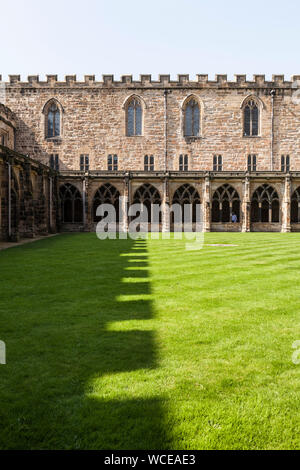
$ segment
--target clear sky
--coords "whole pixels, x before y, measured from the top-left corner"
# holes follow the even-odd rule
[[[228,0],[153,0],[149,1],[135,0],[56,0],[47,1],[35,0],[15,0],[11,2],[0,0],[1,43],[0,48],[0,72],[5,80],[9,74],[21,74],[23,80],[30,74],[39,74],[42,80],[46,74],[58,74],[60,80],[67,74],[76,74],[79,80],[86,74],[95,74],[99,81],[102,74],[114,74],[117,79],[123,74],[131,74],[137,79],[140,73],[151,73],[155,79],[160,74],[170,73],[172,80],[179,73],[189,73],[192,79],[198,73],[208,73],[211,80],[218,73],[227,73],[231,79],[234,73],[246,73],[250,79],[253,74],[264,73],[268,79],[273,74],[286,74],[288,78],[293,74],[300,74],[299,50],[300,38],[300,2],[296,0],[252,0],[248,2]]]

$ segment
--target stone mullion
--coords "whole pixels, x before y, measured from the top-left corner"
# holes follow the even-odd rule
[[[262,222],[262,202],[260,202],[258,203],[259,207],[259,222]]]
[[[282,232],[290,232],[291,230],[291,222],[290,218],[291,204],[291,181],[289,176],[287,176],[284,183],[285,185],[284,194],[284,198],[282,208]],[[299,213],[299,209],[298,207],[298,211]]]
[[[25,222],[26,231],[26,235],[29,239],[30,238],[34,237],[35,233],[34,232],[34,213],[33,192],[33,188],[31,188],[31,181],[30,179],[31,167],[30,163],[26,163],[25,168],[25,175],[26,195],[24,196],[25,202],[25,216],[26,224]]]
[[[242,232],[250,232],[250,182],[249,177],[246,177],[244,183],[244,189],[242,205]]]
[[[170,220],[169,199],[169,178],[167,175],[164,180],[163,192],[162,213],[162,232],[169,232],[170,230]]]
[[[128,212],[130,201],[130,178],[128,174],[124,179],[123,193],[122,206],[122,223],[121,221],[122,227],[122,231],[124,232],[128,232],[129,221],[128,218]]]
[[[84,176],[82,179],[82,209],[83,225],[85,229],[86,223],[86,179]],[[75,201],[73,200],[74,207],[73,208],[73,217],[75,217]]]
[[[89,195],[90,189],[90,185],[89,176],[85,174],[83,181],[83,214],[84,218],[83,219],[84,225],[84,229],[87,230],[91,227],[91,214],[90,199]]]
[[[233,222],[232,221],[232,201],[229,201],[229,210],[230,208],[229,217],[229,223]]]
[[[203,200],[203,212],[204,210],[203,217],[203,231],[206,232],[210,232],[211,228],[211,205],[210,200],[211,194],[211,184],[209,176],[206,176],[205,179],[204,183]]]
[[[48,203],[49,211],[49,229],[50,233],[52,232],[53,228],[53,179],[51,175],[49,177],[49,205]]]

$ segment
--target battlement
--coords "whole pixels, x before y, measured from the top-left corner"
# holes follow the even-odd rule
[[[253,75],[253,80],[250,82],[245,74],[236,74],[234,81],[229,81],[226,74],[217,74],[214,80],[209,80],[208,74],[196,74],[197,80],[190,80],[189,74],[178,74],[177,80],[171,80],[169,75],[162,74],[158,76],[158,80],[152,80],[152,76],[148,74],[141,74],[139,80],[133,80],[133,75],[122,75],[120,80],[115,80],[113,75],[102,75],[102,81],[96,81],[95,75],[84,75],[84,81],[77,81],[76,75],[66,75],[64,81],[59,81],[57,75],[46,75],[46,81],[40,81],[39,75],[29,75],[27,81],[21,81],[21,75],[9,75],[9,82],[3,82],[7,88],[15,87],[30,88],[47,88],[52,87],[59,88],[86,87],[107,88],[111,87],[120,88],[220,88],[261,88],[265,89],[280,88],[294,88],[300,80],[300,75],[293,75],[289,81],[286,81],[284,75],[272,75],[272,81],[267,81],[264,75]],[[2,80],[2,75],[0,75],[0,83]]]

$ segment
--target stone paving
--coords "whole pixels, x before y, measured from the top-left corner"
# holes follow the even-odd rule
[[[58,234],[52,234],[50,235],[32,238],[24,238],[19,240],[19,242],[4,242],[0,241],[0,251],[10,248],[11,248],[25,244],[34,242],[39,240],[44,239],[55,236]]]

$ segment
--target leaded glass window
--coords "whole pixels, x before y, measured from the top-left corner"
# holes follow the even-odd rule
[[[185,107],[184,118],[184,133],[186,137],[195,137],[199,136],[200,132],[200,110],[198,102],[194,99],[192,97],[187,103]]]
[[[290,170],[290,159],[289,155],[282,155],[281,158],[281,171],[284,172],[289,172]]]
[[[129,103],[127,107],[127,135],[130,136],[135,136],[142,135],[142,106],[140,100],[137,98],[132,98]]]
[[[251,99],[245,104],[244,109],[244,136],[258,136],[259,134],[259,109],[257,103],[254,99]]]
[[[144,160],[144,171],[154,171],[154,156],[152,155],[145,155]]]
[[[256,155],[254,154],[249,154],[248,157],[248,162],[247,167],[249,172],[254,171],[256,171]]]
[[[89,171],[89,155],[87,154],[81,154],[80,157],[80,171],[85,171],[85,172]]]
[[[213,171],[222,171],[222,155],[214,155],[213,160]]]
[[[52,103],[49,108],[48,110],[47,119],[47,136],[48,138],[61,136],[60,135],[60,112],[58,107],[56,103]]]
[[[179,157],[179,171],[188,171],[188,155],[182,155],[182,153]]]
[[[115,155],[110,154],[109,156],[108,154],[108,170],[111,171],[118,171],[118,157],[115,153]]]

